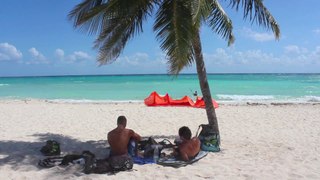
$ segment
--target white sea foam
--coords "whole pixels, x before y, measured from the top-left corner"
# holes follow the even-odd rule
[[[307,102],[320,102],[320,97],[318,96],[306,96],[303,98],[301,98]]]
[[[320,96],[310,96],[296,97],[296,98],[288,96],[283,96],[263,95],[232,95],[218,94],[217,97],[218,97],[217,101],[221,103],[238,103],[253,102],[257,102],[276,103],[316,103],[320,102]]]
[[[271,95],[232,95],[218,94],[217,96],[220,100],[227,101],[252,101],[269,100],[275,100],[275,97]]]
[[[71,104],[73,103],[78,104],[78,103],[82,104],[91,103],[99,104],[110,103],[129,103],[127,102],[134,103],[140,103],[144,101],[140,100],[142,101],[136,100],[95,100],[83,99],[79,100],[75,99],[53,99],[51,100],[46,100],[47,102],[60,103],[71,103]]]

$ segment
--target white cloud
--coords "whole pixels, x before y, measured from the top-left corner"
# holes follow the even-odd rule
[[[306,48],[293,45],[284,47],[283,54],[276,55],[259,50],[237,51],[233,49],[217,49],[211,54],[204,54],[204,57],[208,72],[319,72],[320,66],[320,46],[318,46],[313,49],[306,49]]]
[[[45,56],[36,49],[36,48],[33,47],[29,49],[29,53],[31,54],[32,58],[32,60],[28,62],[25,63],[28,64],[48,64],[49,62]]]
[[[314,33],[319,34],[320,34],[320,28],[313,30]]]
[[[222,64],[233,64],[232,57],[231,55],[226,52],[227,51],[221,48],[218,48],[218,50],[217,48],[213,54],[204,54],[205,60],[209,60],[205,63],[208,64],[217,64],[215,65]]]
[[[298,45],[289,45],[285,47],[284,46],[285,52],[285,53],[290,54],[295,54],[306,53],[309,51],[305,48],[303,48],[296,46]]]
[[[311,57],[310,58],[312,62],[312,64],[316,64],[320,65],[320,46],[317,46],[314,51],[312,51],[310,55]]]
[[[68,59],[74,62],[77,61],[85,60],[89,60],[92,58],[86,53],[81,51],[77,51],[72,54],[68,56]]]
[[[314,54],[315,52],[315,54],[320,56],[320,46],[317,46],[315,49]]]
[[[61,49],[57,49],[55,50],[55,54],[61,61],[64,57],[64,51]]]
[[[81,61],[91,60],[93,59],[90,55],[85,52],[81,51],[76,51],[69,55],[65,55],[65,53],[61,48],[60,50],[59,48],[55,50],[55,56],[60,60],[63,62],[70,63],[83,62]]]
[[[22,58],[22,54],[19,50],[18,51],[16,47],[8,43],[0,43],[0,61],[17,60]]]
[[[137,70],[136,74],[137,73],[142,73],[147,72],[147,73],[163,71],[165,72],[167,67],[166,64],[167,61],[164,54],[160,54],[154,58],[152,58],[146,53],[144,53],[138,52],[134,54],[129,56],[120,56],[112,65],[113,67],[117,67],[130,70]]]
[[[274,35],[271,33],[260,33],[256,32],[249,28],[243,28],[243,32],[244,36],[248,37],[256,41],[261,42],[270,41],[275,39]]]
[[[276,58],[271,54],[265,53],[260,50],[237,51],[236,51],[229,49],[227,49],[227,50],[219,48],[212,54],[206,54],[204,55],[206,63],[210,66],[214,66],[218,65],[227,66],[250,65],[255,65],[261,63],[265,63],[269,64],[278,61],[278,58]]]
[[[133,55],[131,56],[125,56],[119,59],[118,63],[124,65],[138,66],[142,66],[147,65],[145,64],[149,62],[149,55],[145,53],[140,53],[138,52]]]

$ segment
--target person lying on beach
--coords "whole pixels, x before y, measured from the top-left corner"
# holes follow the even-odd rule
[[[191,131],[188,127],[184,126],[179,129],[179,133],[180,141],[175,141],[178,146],[178,148],[176,148],[173,154],[175,157],[184,161],[188,161],[196,156],[200,151],[200,141],[198,137],[195,137],[191,138],[192,134],[191,135]]]

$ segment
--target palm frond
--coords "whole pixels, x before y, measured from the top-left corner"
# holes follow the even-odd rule
[[[125,23],[118,23],[122,21],[119,19],[114,19],[113,22],[108,21],[109,27],[104,29],[97,38],[94,43],[94,47],[99,50],[99,54],[97,58],[97,59],[100,64],[101,65],[111,63],[116,60],[123,50],[127,42],[130,38],[132,34],[133,29],[127,27],[131,25],[129,25]]]
[[[199,27],[203,24],[201,23],[206,21],[205,20],[210,13],[210,5],[209,1],[211,0],[194,0],[190,3],[192,3],[192,10],[193,20],[196,27]]]
[[[237,10],[239,9],[239,5],[241,4],[243,8],[244,15],[244,19],[248,19],[248,17],[250,21],[255,22],[259,25],[261,25],[267,28],[267,29],[271,28],[274,34],[276,39],[279,39],[280,35],[280,28],[275,19],[264,5],[262,1],[264,0],[230,0],[230,5]]]
[[[100,32],[102,28],[102,23],[101,23],[105,12],[108,12],[108,7],[105,0],[84,0],[83,2],[79,4],[72,10],[70,12],[68,16],[69,20],[74,22],[74,27],[79,29],[90,34],[95,34]]]
[[[221,6],[217,0],[210,0],[210,7],[211,11],[209,16],[208,17],[207,23],[211,28],[214,31],[228,41],[228,45],[231,45],[234,41],[234,37],[232,32],[233,28],[231,19],[230,19]]]
[[[174,74],[178,74],[186,65],[191,65],[193,61],[192,48],[192,42],[194,29],[193,22],[192,18],[191,5],[190,1],[178,0],[164,0],[157,11],[155,24],[154,25],[154,30],[156,33],[157,38],[161,44],[161,49],[166,52],[168,60],[169,68],[169,73]]]
[[[85,0],[84,2],[75,7],[75,9],[70,12],[69,17],[70,19],[75,21],[74,26],[90,33],[95,33],[99,34],[94,44],[94,48],[99,49],[98,61],[102,64],[106,64],[112,62],[120,55],[129,39],[130,39],[142,32],[143,30],[142,24],[153,11],[153,5],[154,1],[150,0],[136,0],[132,1],[124,0]]]

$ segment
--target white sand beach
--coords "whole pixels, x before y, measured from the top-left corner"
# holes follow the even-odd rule
[[[125,115],[128,120],[128,128],[133,129],[141,135],[173,138],[177,133],[179,127],[186,125],[195,133],[199,124],[207,123],[204,109],[181,107],[147,107],[142,103],[58,103],[39,100],[1,100],[0,105],[0,179],[131,179],[262,179],[320,179],[320,104],[283,104],[273,105],[269,104],[239,105],[225,104],[216,109],[221,135],[221,152],[208,154],[205,158],[191,165],[177,169],[153,164],[145,165],[134,165],[134,170],[129,172],[121,172],[114,175],[100,174],[86,175],[80,172],[80,167],[72,166],[66,168],[56,167],[48,169],[42,169],[37,166],[37,162],[44,157],[39,151],[47,139],[54,139],[60,142],[63,153],[80,152],[84,150],[90,150],[102,159],[107,153],[106,149],[107,145],[106,140],[107,132],[116,127],[116,118],[120,115]]]

